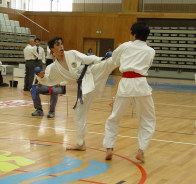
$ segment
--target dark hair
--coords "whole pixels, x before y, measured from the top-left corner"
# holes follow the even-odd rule
[[[110,48],[109,46],[108,51],[112,51],[113,50],[111,46]]]
[[[48,40],[48,45],[50,49],[55,47],[54,46],[57,42],[58,44],[59,39],[60,40],[63,42],[62,38],[60,37],[53,37],[49,42]]]
[[[89,53],[91,51],[92,53],[92,49],[90,47],[88,50]]]
[[[35,37],[34,42],[39,41],[39,42],[42,41],[38,38],[36,38]]]
[[[146,41],[148,36],[150,32],[150,30],[147,24],[143,22],[137,22],[133,24],[130,29],[131,30],[131,34],[134,35],[134,34],[136,35],[136,39],[139,39],[143,41]]]

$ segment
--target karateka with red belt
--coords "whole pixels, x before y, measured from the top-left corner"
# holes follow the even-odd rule
[[[120,120],[132,103],[134,103],[136,108],[136,112],[139,118],[140,127],[138,134],[138,145],[139,149],[136,158],[144,163],[144,153],[147,147],[154,132],[155,128],[156,120],[155,116],[154,103],[151,95],[152,91],[151,87],[148,85],[146,77],[148,75],[147,72],[152,64],[155,54],[155,50],[149,46],[146,41],[150,31],[147,25],[141,22],[137,22],[131,26],[131,41],[121,44],[113,53],[112,58],[113,62],[118,63],[118,61],[120,65],[119,69],[122,74],[122,77],[119,83],[118,89],[115,100],[112,113],[109,117],[106,122],[105,129],[105,135],[104,139],[103,144],[106,149],[106,160],[112,160],[112,154],[115,142],[117,137]]]

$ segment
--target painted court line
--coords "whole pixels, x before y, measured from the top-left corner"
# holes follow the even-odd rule
[[[147,176],[146,172],[142,166],[131,160],[130,159],[120,155],[116,154],[113,153],[114,156],[121,158],[128,161],[129,162],[130,162],[134,165],[140,170],[141,176],[139,183],[136,184],[144,184],[145,180],[146,182]],[[107,151],[103,150],[102,150],[90,147],[87,147],[87,149],[96,150],[94,151],[104,152],[104,153]],[[93,183],[100,184],[104,184],[106,183],[94,182],[96,181],[82,180],[81,179],[77,181],[83,181]],[[28,171],[17,170],[17,171],[21,172],[26,175],[25,176],[29,175]],[[12,178],[16,176],[17,177],[22,175],[20,174],[21,175],[16,175],[12,176],[12,175],[5,178]],[[96,170],[100,167],[98,167],[94,165],[93,168],[95,169],[89,169],[92,170]],[[47,141],[35,140],[41,142],[45,142],[52,143],[51,141]],[[53,174],[51,176],[51,174],[47,176],[57,177],[61,177],[62,176],[57,176]],[[83,172],[82,175],[84,177],[83,175],[87,173],[83,171],[85,170],[83,170],[78,172],[81,172],[79,173]],[[108,165],[105,165],[104,169],[107,169],[108,167]],[[30,173],[36,174],[34,173],[38,171],[36,171],[31,171]],[[55,143],[62,144],[64,143],[58,142],[52,142]],[[90,160],[88,161],[92,161],[98,163],[99,163],[98,161]],[[59,182],[54,182],[52,181],[52,183],[51,184],[56,183],[61,183],[58,181]],[[44,170],[37,170],[39,171],[43,171]],[[53,178],[52,180],[56,180],[56,179]],[[47,182],[47,184],[49,184],[51,183]],[[75,173],[71,173],[71,175],[73,174]],[[22,176],[22,178],[23,180],[24,178]],[[70,159],[72,158],[67,157]],[[43,184],[46,183],[45,181]],[[104,164],[101,162],[100,162],[100,163]],[[70,179],[70,178],[71,177],[67,178]],[[25,174],[26,173],[28,173],[28,174]],[[74,178],[75,180],[75,175]],[[4,177],[3,180],[5,179]],[[33,141],[32,139],[31,141]],[[65,165],[64,163],[63,165]],[[91,163],[90,165],[92,165]],[[56,167],[55,165],[54,167]],[[44,173],[46,172],[42,172]],[[87,177],[86,175],[85,177]],[[19,178],[21,179],[21,177]],[[49,179],[51,180],[51,178]],[[48,179],[46,180],[48,181]],[[35,183],[37,183],[36,181]],[[40,184],[40,182],[38,183]],[[64,179],[63,180],[64,182]]]
[[[30,142],[28,141],[23,141],[13,140],[2,138],[0,138],[0,140],[6,140],[12,142],[16,142],[28,144],[34,144],[42,146],[52,146],[50,145],[42,144]]]
[[[180,105],[172,104],[158,103],[154,103],[158,105],[172,106],[186,107],[195,108],[196,106],[186,105]]]
[[[172,104],[158,103],[153,103],[159,105],[173,106],[177,106],[186,107],[195,108],[196,106],[186,105],[180,105]],[[95,100],[101,100],[112,101],[113,103],[113,99],[111,98],[95,98]],[[71,97],[76,98],[76,96],[68,95],[62,95],[65,97]],[[27,96],[31,97],[32,96],[26,95]],[[23,92],[22,89],[21,91]]]
[[[16,175],[12,175],[2,178],[0,178],[0,183],[9,183],[9,184],[13,183],[14,180],[16,182],[14,183],[19,183],[27,181],[32,179],[39,178],[46,176],[55,174],[63,172],[70,171],[78,167],[82,164],[82,161],[78,159],[67,157],[64,156],[62,162],[49,168],[27,172],[24,172],[20,174]],[[67,164],[68,162],[69,167],[65,167]],[[38,182],[42,183],[41,181]],[[60,182],[55,182],[58,183]],[[34,181],[33,183],[35,183]]]
[[[167,140],[151,139],[152,141],[163,142],[178,144],[190,145],[195,146],[196,146],[196,143],[194,143],[180,142]],[[6,122],[0,122],[0,124],[8,124],[20,126],[24,126],[35,127],[40,127],[50,129],[57,129],[53,127],[47,127],[32,125],[21,124]],[[119,135],[117,136],[119,137],[133,139],[137,139],[138,137],[125,136]],[[98,132],[87,132],[90,134],[104,135],[104,133]],[[62,130],[73,132],[74,132],[76,131],[71,129],[59,128]]]

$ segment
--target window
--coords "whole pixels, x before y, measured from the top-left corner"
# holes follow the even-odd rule
[[[52,5],[52,11],[70,11],[68,12],[72,11],[72,1],[74,0],[65,0],[67,1],[63,0],[53,0]]]
[[[72,1],[74,0],[26,0],[26,11],[65,11],[63,12],[68,11],[72,11]]]

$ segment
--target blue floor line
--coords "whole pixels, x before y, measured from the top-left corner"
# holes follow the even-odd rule
[[[153,90],[164,91],[178,92],[189,93],[196,93],[196,85],[192,84],[176,83],[159,82],[154,81],[148,81],[149,85],[151,86]]]
[[[90,164],[88,167],[83,170],[77,172],[71,173],[68,174],[55,177],[42,180],[30,183],[31,184],[62,184],[67,183],[72,181],[76,181],[82,179],[95,176],[101,174],[105,172],[109,169],[109,164],[101,162],[100,162],[93,160],[89,160]]]
[[[32,179],[41,177],[50,175],[55,174],[62,172],[66,172],[67,171],[72,170],[78,167],[82,164],[82,161],[78,159],[66,157],[64,155],[63,160],[63,161],[59,164],[55,166],[48,168],[40,170],[34,171],[29,172],[15,175],[13,175],[6,177],[0,179],[0,184],[18,184],[22,182],[27,181]]]
[[[196,93],[196,84],[192,84],[178,83],[158,82],[160,81],[148,81],[148,83],[152,88],[153,90],[162,91],[178,92],[189,93]],[[106,85],[113,86],[115,86],[117,82],[117,80],[113,78],[108,78],[107,83],[106,81]]]

